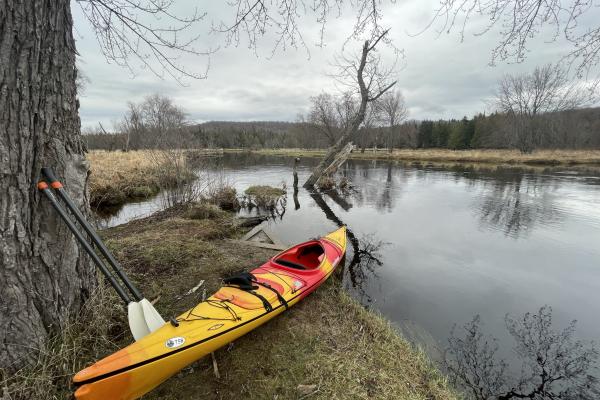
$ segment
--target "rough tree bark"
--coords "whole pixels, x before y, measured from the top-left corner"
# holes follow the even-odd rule
[[[340,137],[328,151],[304,184],[304,187],[311,188],[315,185],[330,165],[335,162],[337,156],[356,135],[365,118],[368,103],[375,101],[397,83],[393,82],[381,90],[375,96],[371,96],[370,89],[372,81],[367,85],[363,76],[368,62],[369,53],[374,50],[379,41],[386,35],[389,30],[387,30],[374,40],[372,44],[367,40],[363,44],[361,56],[358,67],[356,77],[359,88],[361,101],[357,112]]]
[[[30,0],[0,0],[0,293],[0,369],[11,371],[23,366],[32,350],[42,345],[46,337],[62,325],[70,312],[77,310],[88,296],[97,281],[93,268],[78,248],[70,233],[35,189],[41,166],[52,166],[77,204],[87,208],[86,189],[88,166],[84,159],[76,94],[75,44],[72,33],[73,24],[69,0],[36,1]]]
[[[317,181],[316,184],[319,187],[322,181],[326,177],[332,177],[336,172],[345,162],[348,157],[352,151],[354,147],[353,142],[348,142],[335,156],[333,160],[322,172],[322,174]]]

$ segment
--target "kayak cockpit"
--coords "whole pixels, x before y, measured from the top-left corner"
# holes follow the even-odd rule
[[[324,257],[325,251],[319,241],[312,241],[292,248],[274,257],[272,261],[277,265],[293,269],[302,270],[313,270],[319,267]]]

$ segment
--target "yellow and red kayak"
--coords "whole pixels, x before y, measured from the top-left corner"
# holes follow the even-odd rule
[[[74,396],[81,400],[136,399],[148,392],[189,364],[231,342],[273,318],[311,293],[329,277],[346,252],[346,228],[342,227],[320,239],[296,245],[278,254],[261,266],[247,273],[231,279],[209,298],[160,328],[121,350],[78,372],[73,380],[78,387]]]

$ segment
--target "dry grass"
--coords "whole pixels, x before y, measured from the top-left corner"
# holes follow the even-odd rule
[[[90,203],[95,206],[102,205],[116,205],[121,204],[130,199],[147,197],[157,193],[160,189],[159,175],[156,170],[156,165],[147,151],[114,152],[102,151],[92,151],[86,156],[91,163],[90,188]]]
[[[71,380],[73,375],[87,365],[89,361],[104,356],[108,353],[118,350],[124,338],[129,334],[122,329],[126,321],[125,311],[115,293],[109,287],[101,286],[92,295],[81,312],[69,318],[58,334],[47,341],[43,348],[32,348],[30,364],[13,374],[4,376],[0,369],[0,399],[5,400],[25,400],[34,399],[47,400],[66,399],[72,396]]]
[[[263,197],[278,197],[282,196],[286,194],[286,190],[266,185],[256,185],[248,187],[245,191],[246,195],[250,196]]]
[[[554,165],[595,164],[600,164],[600,150],[537,150],[530,154],[524,154],[516,150],[468,150],[458,151],[443,149],[432,149],[414,150],[400,149],[388,155],[392,158],[401,160],[414,161],[423,160],[445,162],[480,162],[498,164]]]
[[[237,196],[237,190],[228,182],[218,179],[209,186],[206,192],[206,201],[219,207],[224,210],[235,211],[240,209],[240,203]]]
[[[170,187],[183,181],[187,182],[195,178],[194,174],[187,169],[173,168],[167,157],[161,157],[157,151],[149,151],[111,152],[98,150],[89,152],[87,157],[91,165],[90,186],[90,204],[94,206],[110,206],[122,204],[129,200],[148,197],[157,194],[161,188]],[[185,166],[185,161],[181,161],[181,165]],[[185,152],[180,156],[185,158]]]
[[[488,150],[484,149],[474,150],[420,149],[398,149],[390,153],[385,149],[375,152],[371,149],[367,149],[364,153],[357,151],[352,152],[349,158],[358,159],[378,159],[421,162],[426,161],[428,162],[481,163],[520,165],[600,165],[600,150],[537,150],[530,154],[523,154],[516,150]],[[313,156],[318,157],[325,154],[325,150],[289,149],[263,149],[253,151],[260,154],[282,155],[298,157],[302,156],[307,157]]]
[[[175,399],[182,400],[202,398],[213,399],[391,399],[456,399],[444,377],[430,364],[425,355],[412,349],[383,318],[364,309],[347,295],[335,281],[331,280],[301,303],[279,317],[236,341],[231,347],[216,352],[221,379],[215,378],[210,360],[204,359],[196,363],[193,368],[166,382],[149,395],[149,399]]]
[[[306,299],[287,312],[216,353],[221,378],[216,378],[209,357],[198,361],[144,397],[148,399],[300,399],[456,399],[444,377],[434,368],[423,354],[413,349],[386,320],[362,307],[348,296],[334,277]],[[107,243],[149,299],[160,297],[156,306],[163,316],[170,317],[196,304],[204,289],[208,295],[221,286],[221,278],[259,265],[274,253],[269,250],[242,246],[226,239],[240,235],[231,214],[208,213],[208,219],[189,219],[192,213],[189,207],[182,207],[102,232]],[[23,395],[28,387],[36,387],[27,398],[46,399],[66,398],[72,390],[68,382],[72,373],[82,366],[114,351],[116,346],[113,337],[121,347],[130,340],[124,319],[114,323],[114,311],[103,306],[94,308],[94,315],[85,314],[83,320],[72,326],[99,332],[99,345],[90,346],[77,338],[77,331],[63,342],[59,339],[55,348],[68,348],[69,360],[68,367],[38,377],[38,369],[20,379]],[[201,280],[206,280],[201,290],[192,295],[180,297]]]

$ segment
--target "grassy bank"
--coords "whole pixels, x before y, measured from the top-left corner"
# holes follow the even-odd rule
[[[131,200],[146,198],[156,194],[163,188],[171,187],[178,182],[185,182],[194,179],[194,174],[187,166],[188,156],[187,152],[173,153],[147,150],[123,152],[119,151],[102,151],[98,150],[89,152],[87,157],[90,162],[90,205],[95,206],[112,206],[119,205]]]
[[[411,348],[383,318],[364,309],[341,289],[333,277],[313,294],[287,312],[215,353],[221,378],[216,378],[210,358],[200,360],[163,384],[144,398],[149,399],[301,399],[455,399],[443,376],[430,364],[425,356]],[[228,212],[195,212],[180,209],[168,211],[102,232],[108,244],[149,299],[158,299],[155,306],[166,318],[175,315],[197,303],[203,289],[209,294],[220,286],[221,278],[258,265],[274,253],[269,250],[242,246],[227,240],[243,233]],[[109,327],[101,331],[105,339],[88,346],[89,350],[77,352],[77,358],[59,378],[48,375],[48,382],[36,380],[36,398],[44,399],[60,397],[71,390],[68,385],[70,375],[83,365],[111,352],[130,341],[124,319],[114,315],[116,300],[112,294],[112,301],[94,310],[102,315],[84,314],[94,326],[98,320]],[[86,347],[86,342],[69,340],[69,344],[61,343],[57,348]],[[199,291],[191,295],[180,297],[202,280],[206,281]],[[54,386],[58,392],[49,391],[48,386]],[[105,311],[114,316],[106,318]]]
[[[91,171],[89,184],[90,192],[90,203],[95,206],[110,206],[122,204],[129,200],[148,197],[157,193],[161,186],[156,170],[157,166],[148,153],[144,151],[131,151],[126,153],[118,151],[111,152],[105,151],[92,151],[87,155]]]
[[[368,148],[364,153],[360,151],[354,151],[349,157],[353,159],[369,159],[394,160],[412,162],[455,163],[478,163],[541,166],[600,165],[600,150],[537,150],[530,154],[524,154],[516,150],[459,150],[437,149],[397,149],[390,153],[385,149],[381,149],[376,152]],[[319,157],[325,155],[325,150],[299,149],[258,149],[251,152],[268,155],[279,155],[297,157]],[[248,150],[226,150],[226,152],[240,152]]]

